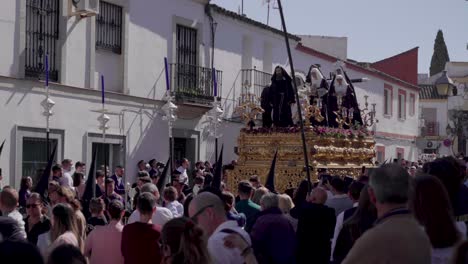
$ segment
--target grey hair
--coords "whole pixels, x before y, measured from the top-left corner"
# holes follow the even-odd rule
[[[279,199],[277,194],[269,193],[267,194],[266,194],[261,198],[260,202],[262,206],[263,210],[269,209],[270,208],[279,207]]]
[[[374,170],[370,178],[369,186],[373,189],[375,195],[378,202],[383,203],[405,204],[408,200],[409,194],[411,186],[411,178],[407,171],[402,167],[398,165],[394,164],[386,164]]]
[[[159,193],[159,191],[157,187],[157,186],[152,183],[147,183],[143,185],[142,185],[141,189],[141,193],[143,193],[148,192],[152,194],[157,193]]]

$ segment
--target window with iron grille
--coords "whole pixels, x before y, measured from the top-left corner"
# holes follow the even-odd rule
[[[122,30],[123,18],[122,7],[117,5],[102,1],[100,1],[99,13],[96,19],[96,48],[108,50],[121,55],[122,37]]]
[[[53,81],[58,81],[57,43],[59,36],[59,0],[26,0],[26,30],[25,53],[25,76],[36,78],[45,79],[45,55],[49,54],[49,78]]]
[[[210,78],[202,78],[205,77],[210,76],[211,71],[205,72],[200,68],[197,65],[197,30],[192,28],[180,25],[177,25],[176,32],[176,78],[177,92],[181,92],[193,94],[198,87],[199,78],[206,79]],[[201,70],[201,73],[197,72]]]

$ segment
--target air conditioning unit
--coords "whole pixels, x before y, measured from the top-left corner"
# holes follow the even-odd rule
[[[426,147],[424,148],[429,149],[438,149],[440,145],[440,143],[436,141],[432,141],[428,140],[426,143]]]
[[[69,0],[69,16],[80,16],[81,18],[95,16],[99,13],[99,0]]]

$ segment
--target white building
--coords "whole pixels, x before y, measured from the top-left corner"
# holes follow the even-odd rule
[[[448,91],[448,95],[439,95],[434,83],[441,77],[442,73],[435,74],[434,76],[420,76],[419,85],[421,87],[420,98],[421,117],[425,126],[421,128],[420,139],[417,141],[422,153],[434,153],[440,156],[455,155],[461,153],[468,153],[468,146],[467,142],[468,132],[468,128],[467,124],[468,120],[468,62],[447,62],[445,67],[447,74],[454,82],[455,88]]]
[[[3,170],[4,183],[18,186],[21,176],[31,175],[46,162],[45,143],[45,120],[40,102],[45,99],[44,66],[44,53],[49,54],[51,73],[50,96],[56,102],[50,122],[52,143],[58,143],[57,161],[67,158],[84,161],[90,165],[92,149],[99,148],[99,164],[103,163],[106,148],[110,166],[121,164],[126,165],[129,182],[134,176],[138,160],[155,158],[162,161],[167,160],[169,149],[168,128],[159,111],[166,88],[164,69],[164,57],[170,62],[170,86],[177,98],[178,116],[174,129],[174,155],[176,159],[186,157],[192,160],[214,160],[214,139],[208,134],[209,126],[206,115],[214,96],[211,82],[212,32],[215,32],[214,64],[217,71],[218,90],[225,113],[219,144],[224,144],[226,162],[236,158],[233,150],[242,124],[232,119],[232,114],[243,84],[250,83],[257,94],[269,83],[270,74],[276,65],[289,66],[282,31],[213,5],[208,5],[208,0],[178,0],[142,1],[114,0],[100,1],[100,15],[90,17],[70,16],[72,1],[51,0],[6,1],[0,12],[0,33],[3,37],[0,55],[0,139],[6,139],[3,154],[0,158],[0,166]],[[357,94],[362,106],[365,93],[369,95],[369,103],[376,103],[379,122],[374,128],[378,144],[378,160],[400,157],[411,160],[416,159],[414,140],[418,132],[418,87],[371,68],[365,68],[351,62],[345,62],[351,78],[369,77],[372,81],[357,85]],[[290,35],[296,71],[303,76],[311,64],[320,64],[324,73],[334,71],[333,64],[337,58],[301,45],[299,37]],[[101,135],[97,119],[101,108],[100,74],[105,76],[106,106],[111,118],[105,143]]]

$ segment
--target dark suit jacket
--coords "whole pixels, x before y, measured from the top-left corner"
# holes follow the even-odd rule
[[[324,205],[308,203],[304,203],[299,210],[297,233],[298,245],[298,263],[310,263],[311,259],[314,259],[313,263],[319,264],[323,263],[328,264],[330,259],[331,243],[331,239],[333,238],[336,219],[334,209],[328,207]]]

